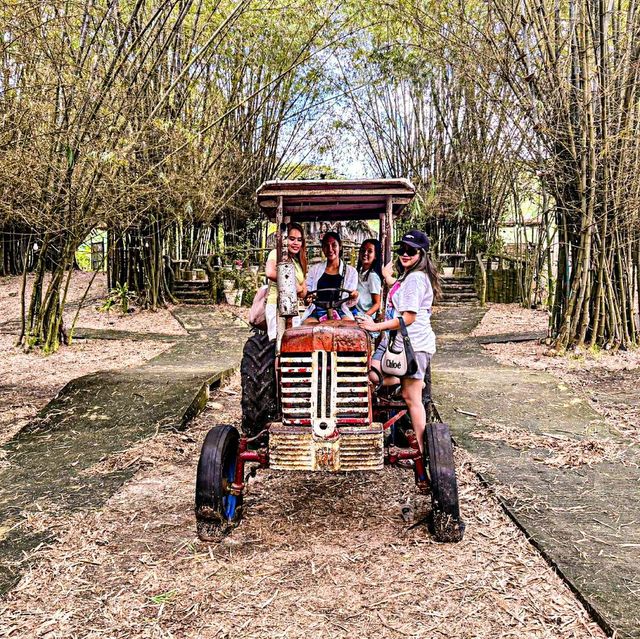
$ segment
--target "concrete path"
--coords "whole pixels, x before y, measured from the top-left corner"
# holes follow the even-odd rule
[[[35,420],[4,446],[8,466],[0,471],[0,594],[19,578],[19,564],[23,553],[49,538],[46,533],[28,536],[22,529],[23,512],[41,511],[58,514],[101,505],[135,472],[135,468],[108,474],[95,475],[83,473],[106,455],[126,450],[158,429],[169,428],[181,429],[207,402],[210,385],[231,374],[239,365],[242,347],[248,333],[247,325],[233,315],[202,307],[178,307],[174,313],[190,335],[174,337],[175,344],[167,351],[138,367],[92,374],[72,380],[37,416]]]
[[[576,396],[557,379],[546,373],[500,365],[469,334],[484,314],[477,306],[446,308],[434,316],[434,327],[439,337],[439,351],[434,360],[433,395],[444,420],[450,424],[457,443],[475,455],[482,478],[495,490],[507,511],[549,561],[567,581],[605,629],[619,637],[640,638],[640,456],[637,447],[629,446],[586,402]],[[590,466],[556,467],[554,441],[577,452],[599,446],[603,441],[610,450],[609,459]]]

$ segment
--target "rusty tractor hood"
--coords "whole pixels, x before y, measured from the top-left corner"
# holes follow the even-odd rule
[[[281,348],[281,352],[310,352],[319,350],[341,352],[363,352],[368,353],[370,339],[366,331],[360,328],[352,320],[330,320],[324,322],[287,329],[283,336]]]

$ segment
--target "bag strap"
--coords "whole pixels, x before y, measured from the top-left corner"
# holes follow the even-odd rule
[[[408,333],[405,321],[402,316],[398,317],[400,325],[399,329],[403,337],[408,337]]]
[[[408,337],[408,331],[407,333],[406,323],[401,315],[397,317],[400,325],[398,329],[389,331],[389,343],[392,344],[394,343],[397,335],[399,329],[401,334],[403,337]]]

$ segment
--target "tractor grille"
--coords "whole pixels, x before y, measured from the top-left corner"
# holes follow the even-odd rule
[[[270,431],[269,450],[270,468],[284,470],[321,471],[355,471],[382,470],[384,463],[383,429],[381,423],[374,423],[364,428],[346,426],[340,429],[338,436],[330,439],[319,439],[314,436],[310,428],[277,424],[272,424]]]
[[[294,426],[311,425],[321,422],[327,422],[337,425],[365,425],[370,423],[367,355],[363,352],[349,352],[315,351],[311,353],[284,353],[280,355],[282,416],[284,425]]]

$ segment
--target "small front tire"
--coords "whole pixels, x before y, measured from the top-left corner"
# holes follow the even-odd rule
[[[239,447],[239,433],[232,425],[219,425],[209,431],[203,444],[198,464],[196,480],[195,509],[198,537],[204,541],[216,541],[225,535],[240,522],[242,515],[242,495],[236,495],[231,492],[231,487],[234,481]]]
[[[459,501],[451,435],[447,424],[436,422],[428,423],[425,432],[424,450],[429,471],[432,502],[432,509],[429,521],[429,529],[437,541],[444,542],[458,542],[462,540],[464,532],[464,524],[460,517]]]

